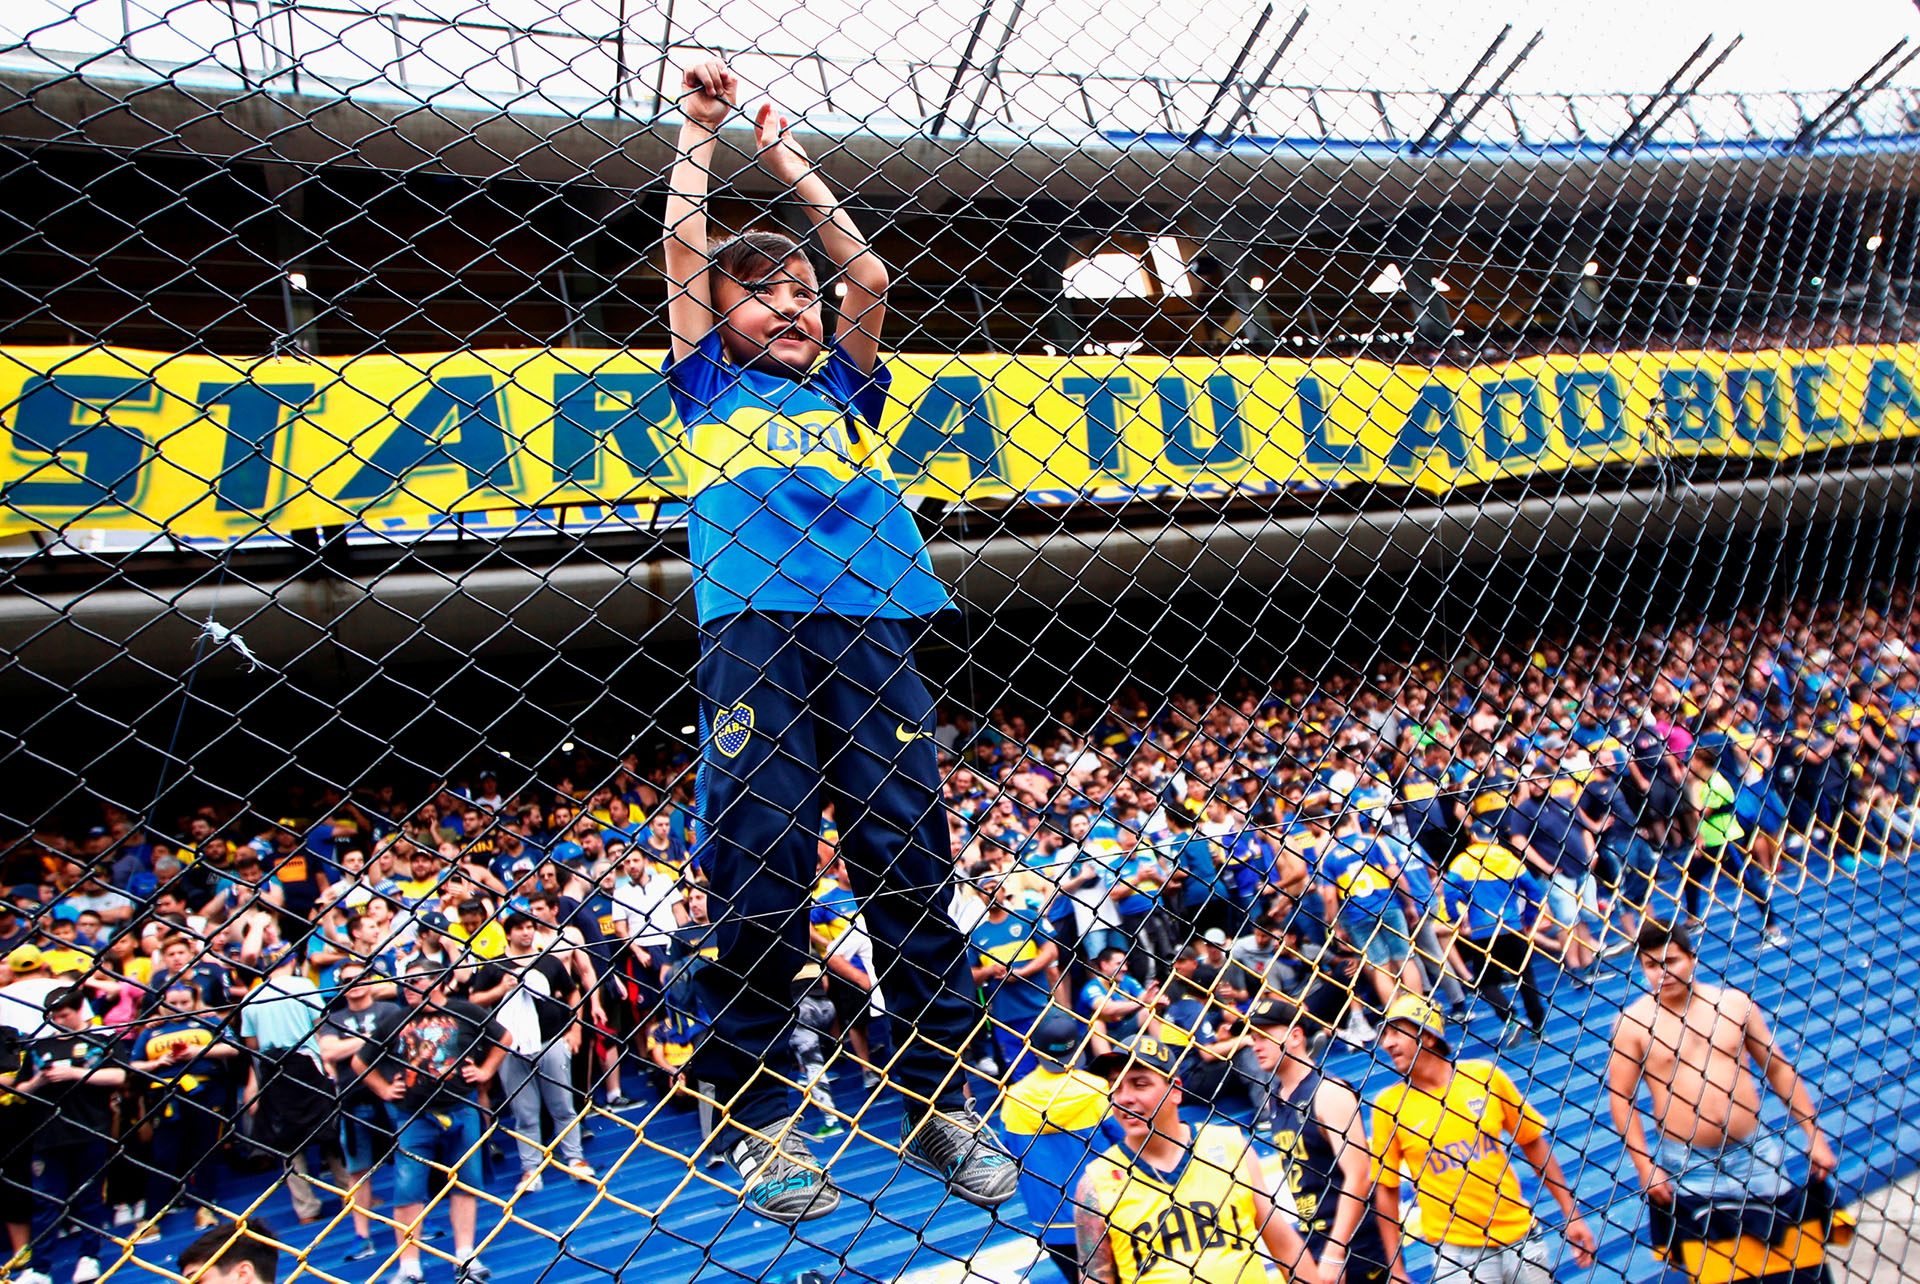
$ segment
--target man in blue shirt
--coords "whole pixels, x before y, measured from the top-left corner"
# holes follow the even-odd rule
[[[1221,928],[1237,936],[1242,926],[1236,919],[1233,903],[1221,875],[1219,855],[1210,839],[1195,829],[1196,819],[1186,803],[1177,801],[1164,808],[1171,834],[1161,849],[1163,862],[1172,873],[1178,893],[1177,918],[1182,929],[1182,939],[1190,939],[1208,928]]]
[[[1003,879],[995,878],[981,888],[989,903],[986,918],[971,932],[972,977],[985,991],[997,1058],[1008,1083],[1019,1080],[1036,1068],[1027,1036],[1051,1000],[1056,978],[1057,947],[1047,936],[1044,920],[1022,908],[1017,912]]]
[[[1593,960],[1599,945],[1588,929],[1588,920],[1598,921],[1597,885],[1593,871],[1594,857],[1592,840],[1576,814],[1571,780],[1556,781],[1550,786],[1533,779],[1521,780],[1508,816],[1511,837],[1518,845],[1529,846],[1552,867],[1546,871],[1547,914],[1566,944],[1563,962],[1577,981]]]
[[[1096,974],[1086,981],[1079,993],[1079,1010],[1088,1020],[1103,1022],[1105,1036],[1112,1042],[1124,1042],[1138,1033],[1143,1014],[1150,1006],[1147,988],[1125,971],[1126,951],[1118,947],[1108,947],[1092,962]]]
[[[1354,811],[1341,812],[1331,838],[1320,850],[1319,870],[1328,920],[1337,922],[1362,958],[1361,970],[1370,978],[1384,1011],[1400,988],[1415,994],[1424,994],[1423,974],[1412,958],[1411,933],[1400,898],[1402,887],[1399,868],[1389,850],[1361,829]]]
[[[713,1024],[688,1070],[732,1103],[720,1147],[741,1175],[750,1211],[787,1224],[830,1214],[840,1195],[790,1126],[786,1084],[764,1068],[779,1063],[794,1021],[793,979],[808,960],[808,896],[816,866],[815,833],[793,821],[831,799],[891,1015],[921,1037],[906,1041],[889,1072],[907,1096],[901,1144],[907,1160],[935,1171],[960,1198],[991,1208],[1013,1196],[1017,1170],[990,1128],[969,1108],[949,1050],[968,1045],[977,1020],[960,929],[928,902],[952,872],[929,693],[912,660],[927,619],[951,604],[891,470],[883,422],[891,374],[878,356],[889,274],[770,104],[756,117],[756,162],[805,209],[840,280],[837,333],[825,336],[821,284],[803,246],[778,232],[751,232],[711,246],[706,213],[712,158],[738,91],[738,78],[717,60],[684,72],[680,142],[664,213],[670,347],[664,382],[685,431],[671,457],[689,495],[688,540],[703,651],[696,670],[700,731],[695,858],[706,875],[722,956],[697,979]]]
[[[1517,854],[1481,821],[1470,824],[1468,847],[1449,864],[1441,885],[1449,918],[1455,926],[1454,946],[1467,966],[1473,987],[1504,1020],[1512,1020],[1512,1006],[1502,988],[1508,979],[1517,980],[1534,1038],[1544,1031],[1546,1008],[1532,969],[1538,909],[1544,901],[1544,888]],[[1514,1042],[1526,1036],[1517,1025],[1508,1034]]]

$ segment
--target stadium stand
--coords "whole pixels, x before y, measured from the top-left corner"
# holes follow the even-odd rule
[[[514,1200],[511,1220],[488,1246],[500,1284],[645,1272],[649,1278],[798,1280],[808,1270],[827,1278],[901,1279],[1011,1247],[1000,1259],[1024,1267],[1032,1242],[1018,1227],[944,1200],[944,1190],[859,1133],[843,1135],[835,1176],[854,1198],[797,1243],[771,1223],[745,1224],[737,1200],[694,1179],[685,1196],[667,1202],[690,1178],[681,1162],[646,1162],[651,1156],[688,1156],[700,1142],[694,1114],[648,1104],[596,1116],[586,1154],[597,1169],[619,1173],[618,1189],[592,1200],[567,1182]],[[1782,910],[1801,931],[1793,951],[1756,957],[1719,942],[1702,954],[1713,977],[1747,989],[1775,1015],[1796,1059],[1814,1070],[1816,1092],[1843,1162],[1836,1181],[1850,1199],[1920,1171],[1920,1100],[1912,1085],[1920,1028],[1911,1000],[1911,970],[1920,956],[1920,900],[1905,862],[1848,876],[1821,869]],[[1581,1203],[1604,1229],[1601,1254],[1611,1273],[1635,1284],[1660,1278],[1664,1268],[1647,1253],[1639,1197],[1616,1135],[1595,1114],[1613,1012],[1640,984],[1629,974],[1611,974],[1592,992],[1572,990],[1572,1003],[1556,1000],[1545,1040],[1519,1057],[1493,1051],[1498,1025],[1476,1022],[1467,1049],[1497,1057],[1547,1110],[1553,1135],[1569,1153]],[[353,1273],[340,1257],[352,1244],[327,1222],[296,1230],[291,1206],[262,1179],[222,1182],[212,1194],[224,1207],[265,1213],[316,1270],[344,1279]],[[1387,1077],[1368,1052],[1340,1051],[1327,1065],[1364,1088]],[[861,1116],[863,1130],[887,1138],[897,1126],[897,1104],[882,1101]],[[851,1115],[862,1106],[858,1075],[842,1075],[833,1086],[838,1106]],[[164,1262],[197,1234],[183,1225],[147,1250]]]

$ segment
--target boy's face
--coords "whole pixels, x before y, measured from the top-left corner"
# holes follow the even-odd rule
[[[800,378],[810,371],[824,345],[824,321],[818,283],[809,261],[798,255],[778,265],[757,280],[737,281],[716,270],[713,274],[714,304],[721,317],[721,340],[728,357],[737,365],[787,377]]]

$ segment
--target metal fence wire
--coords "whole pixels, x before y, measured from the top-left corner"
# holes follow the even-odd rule
[[[1905,1280],[1920,1134],[1920,894],[1906,874],[1920,807],[1917,249],[1914,12],[1865,2],[1723,30],[1653,7],[983,2],[10,0],[0,14],[0,1209],[17,1284],[113,1275],[277,1281],[1070,1281],[1339,1284]]]

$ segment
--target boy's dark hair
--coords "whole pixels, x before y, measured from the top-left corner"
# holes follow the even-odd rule
[[[461,902],[458,908],[458,913],[462,915],[473,913],[485,916],[487,912],[487,905],[477,898],[470,898]]]
[[[1180,948],[1175,958],[1175,963],[1196,962],[1200,960],[1199,950],[1191,943]]]
[[[709,256],[712,267],[736,282],[749,282],[761,280],[788,262],[796,258],[806,261],[807,257],[804,249],[799,243],[782,233],[755,229],[710,245]]]
[[[1104,963],[1115,957],[1125,959],[1127,951],[1119,946],[1110,946],[1101,950],[1096,958],[1096,963]]]
[[[504,921],[505,930],[511,931],[524,925],[530,926],[538,923],[531,915],[516,911],[507,915]]]
[[[272,1229],[261,1218],[247,1218],[207,1230],[180,1253],[177,1263],[180,1273],[190,1279],[207,1268],[230,1269],[244,1261],[252,1265],[255,1276],[264,1284],[275,1284],[279,1260],[279,1250],[272,1240]]]
[[[1637,954],[1659,954],[1670,944],[1676,946],[1689,957],[1698,957],[1686,925],[1679,923],[1668,924],[1649,919],[1643,922],[1635,938],[1635,948]]]

